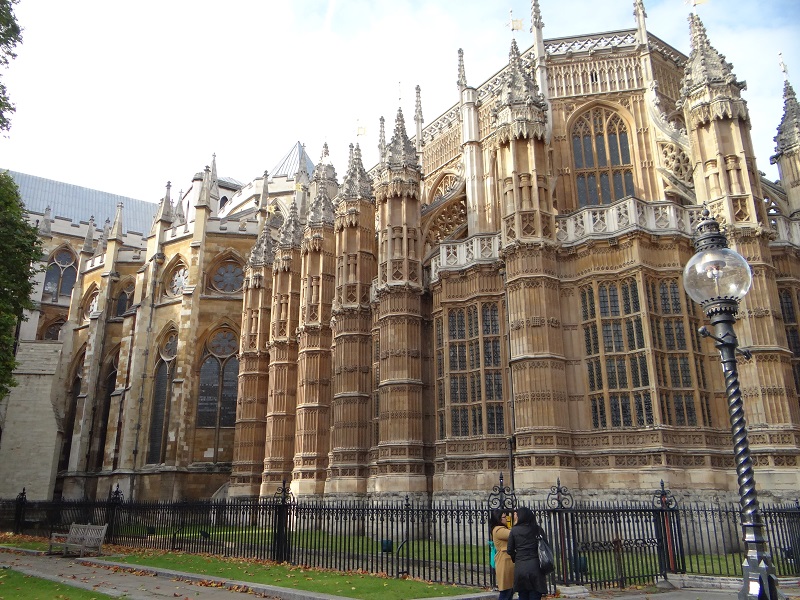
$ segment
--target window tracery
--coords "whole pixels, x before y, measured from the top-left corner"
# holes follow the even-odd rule
[[[217,453],[220,445],[219,440],[220,428],[234,427],[236,418],[236,408],[239,362],[236,353],[238,346],[238,337],[230,328],[222,328],[213,333],[205,345],[203,361],[200,370],[196,428],[214,428],[215,436],[213,463],[217,461]]]
[[[116,315],[118,318],[122,316],[132,307],[135,288],[135,285],[133,281],[128,281],[117,296],[116,305]]]
[[[497,302],[486,302],[465,307],[453,308],[447,311],[447,340],[444,339],[444,323],[442,317],[437,317],[435,324],[436,352],[436,390],[438,414],[438,437],[445,440],[449,423],[449,437],[461,437],[485,435],[499,435],[505,432],[501,343],[500,334],[499,309]],[[446,357],[450,384],[446,384],[444,364]]]
[[[571,134],[578,204],[579,207],[609,203],[635,193],[631,152],[627,126],[620,115],[605,107],[595,107],[580,115],[573,125]]]
[[[62,248],[54,253],[50,258],[46,272],[44,287],[44,293],[51,302],[58,302],[60,297],[65,297],[67,300],[71,294],[77,278],[77,260],[75,255],[70,249]]]
[[[228,259],[219,265],[215,270],[214,274],[211,279],[211,284],[214,289],[220,292],[227,293],[234,293],[241,290],[244,282],[244,271],[242,265],[234,259]]]
[[[627,278],[619,282],[601,282],[595,286],[589,285],[580,289],[588,388],[591,408],[592,428],[598,429],[651,426],[654,422],[649,372],[638,283],[634,278]]]
[[[455,230],[466,222],[467,209],[466,208],[466,200],[462,198],[449,204],[440,212],[436,216],[430,226],[428,236],[429,243],[433,246],[452,235]]]
[[[166,289],[167,295],[174,297],[180,296],[188,284],[188,279],[189,275],[188,270],[185,266],[180,265],[173,269],[173,270],[167,278],[168,284]]]

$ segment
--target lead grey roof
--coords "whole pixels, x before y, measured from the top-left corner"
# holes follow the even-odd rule
[[[293,179],[298,171],[301,163],[301,158],[305,163],[305,167],[309,175],[313,173],[315,165],[306,152],[304,146],[298,141],[289,152],[269,173],[269,178],[282,177],[289,179]]]
[[[123,203],[122,223],[126,232],[130,231],[146,235],[150,230],[154,216],[158,208],[158,204],[30,175],[8,170],[19,188],[23,202],[28,211],[43,214],[48,205],[52,210],[51,214],[53,218],[60,217],[68,219],[75,223],[87,222],[92,215],[100,226],[108,219],[113,222],[118,201]]]

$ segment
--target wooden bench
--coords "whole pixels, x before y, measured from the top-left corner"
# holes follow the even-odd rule
[[[71,553],[78,554],[82,558],[86,552],[94,552],[101,554],[101,548],[107,529],[107,525],[98,525],[82,524],[72,523],[67,534],[52,534],[49,547],[48,553],[54,553],[54,548],[59,550],[66,556]]]

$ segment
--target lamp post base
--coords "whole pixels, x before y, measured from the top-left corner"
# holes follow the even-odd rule
[[[771,559],[768,547],[762,535],[763,525],[750,523],[751,524],[743,524],[744,537],[747,547],[747,554],[743,563],[743,585],[738,595],[739,600],[785,600],[786,596],[779,591],[777,579],[771,566]]]

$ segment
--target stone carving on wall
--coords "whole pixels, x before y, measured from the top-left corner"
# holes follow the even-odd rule
[[[433,246],[448,238],[457,228],[466,223],[466,217],[467,211],[465,198],[461,198],[450,203],[435,216],[429,227],[427,239],[428,243]]]
[[[678,180],[687,184],[692,184],[692,168],[689,158],[682,148],[677,144],[671,142],[660,145],[663,166]]]

